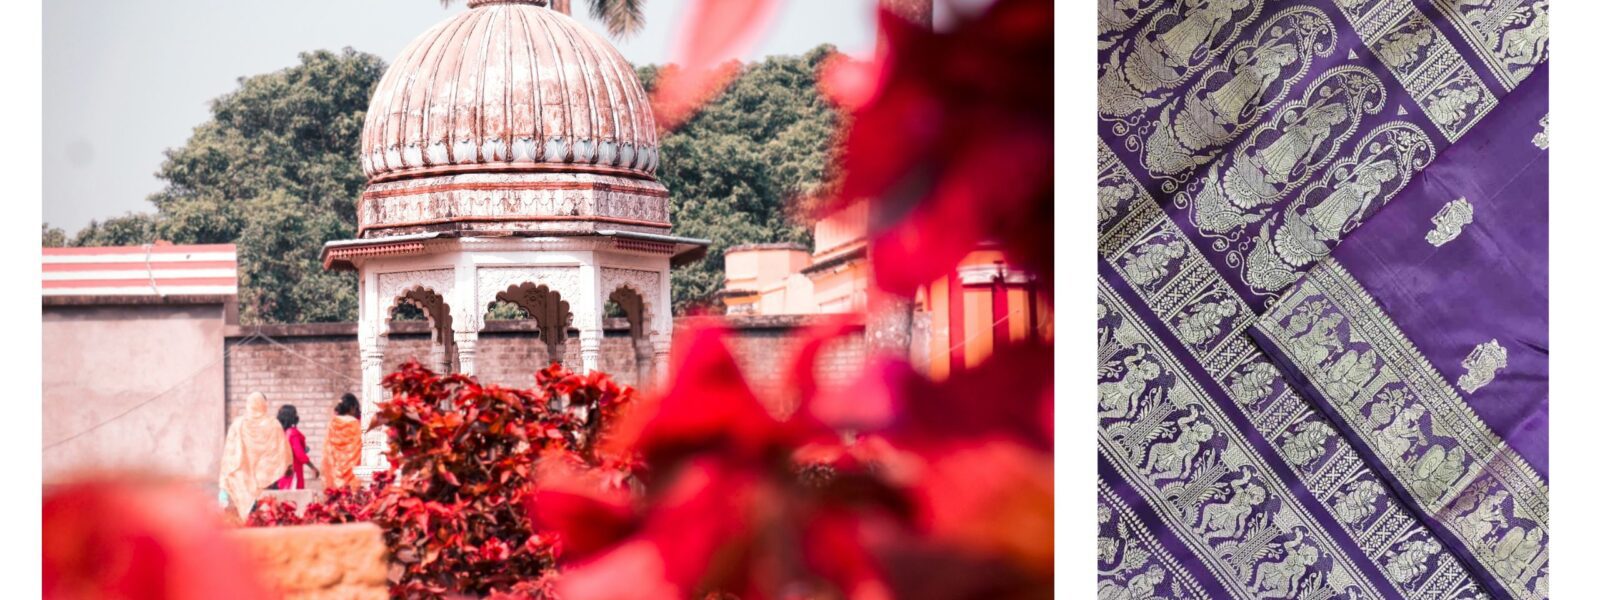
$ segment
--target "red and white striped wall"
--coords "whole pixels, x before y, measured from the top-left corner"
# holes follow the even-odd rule
[[[236,295],[238,288],[237,253],[233,244],[191,245],[156,244],[152,245],[116,247],[43,248],[43,296],[147,296]]]

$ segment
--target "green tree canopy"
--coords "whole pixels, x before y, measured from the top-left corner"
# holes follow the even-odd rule
[[[185,145],[169,150],[158,174],[167,186],[149,198],[157,210],[152,214],[133,214],[93,223],[68,242],[63,231],[42,226],[44,244],[129,245],[160,239],[178,243],[234,243],[239,246],[241,317],[247,322],[311,322],[355,320],[357,283],[351,274],[324,272],[319,261],[320,247],[329,240],[353,238],[356,225],[355,202],[366,180],[359,166],[359,138],[369,97],[385,68],[381,59],[348,49],[302,53],[298,66],[242,79],[238,89],[213,101],[211,119],[197,127]],[[800,57],[775,57],[743,66],[730,86],[679,128],[662,136],[662,164],[657,175],[671,194],[671,212],[676,234],[713,240],[707,259],[673,273],[674,308],[710,301],[723,280],[722,251],[733,244],[809,240],[809,220],[795,213],[795,202],[815,195],[831,178],[830,152],[838,117],[816,91],[816,68],[834,49],[824,45]],[[649,65],[638,70],[647,88],[652,88],[661,68]]]
[[[324,51],[301,53],[299,65],[271,73],[240,79],[239,89],[212,101],[212,119],[198,126],[185,146],[171,149],[157,174],[168,186],[150,197],[159,215],[157,230],[161,238],[178,243],[238,243],[240,256],[241,317],[250,322],[305,322],[355,320],[357,304],[355,280],[350,274],[324,272],[318,259],[321,245],[329,240],[353,237],[356,225],[355,201],[365,181],[359,162],[359,139],[370,94],[384,71],[384,63],[375,56],[347,49],[339,53]]]
[[[47,222],[42,224],[42,233],[41,235],[42,247],[49,248],[65,247],[68,242],[66,234],[62,228],[51,227]]]
[[[669,191],[674,234],[713,240],[705,260],[673,272],[673,303],[678,311],[695,304],[711,304],[712,295],[723,287],[724,267],[722,252],[731,245],[747,243],[796,242],[809,243],[811,218],[803,209],[833,179],[831,154],[840,117],[819,93],[816,80],[819,64],[835,51],[831,45],[823,45],[801,56],[776,56],[742,66],[736,80],[675,131],[666,134],[661,141],[661,165],[656,174]],[[653,89],[662,68],[648,66],[638,70],[646,89]]]
[[[70,245],[75,247],[94,246],[122,246],[146,244],[156,240],[156,217],[148,213],[130,213],[123,216],[110,218],[103,221],[92,221],[71,240]]]

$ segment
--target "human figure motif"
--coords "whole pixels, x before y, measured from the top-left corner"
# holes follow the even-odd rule
[[[1261,94],[1269,84],[1279,78],[1283,69],[1294,63],[1298,57],[1295,46],[1288,44],[1257,48],[1250,59],[1237,67],[1232,78],[1217,90],[1209,94],[1202,103],[1218,117],[1219,124],[1237,125],[1245,111],[1256,106]]]
[[[1526,530],[1520,526],[1511,528],[1495,546],[1491,568],[1507,579],[1522,580],[1523,572],[1532,565],[1533,558],[1541,551],[1543,534],[1540,529]]]
[[[1183,257],[1186,251],[1183,241],[1159,242],[1140,246],[1124,265],[1124,270],[1129,281],[1140,286],[1148,286],[1167,274],[1167,266],[1173,261]]]
[[[1235,375],[1229,384],[1229,391],[1241,402],[1254,402],[1263,398],[1271,391],[1272,384],[1276,379],[1278,373],[1270,364],[1258,362],[1250,365],[1241,372]]]
[[[1175,426],[1178,433],[1177,438],[1170,442],[1154,444],[1151,448],[1149,458],[1151,472],[1155,479],[1183,478],[1188,476],[1194,469],[1193,461],[1200,453],[1202,445],[1216,435],[1212,424],[1199,420],[1197,410],[1178,420]]]
[[[1384,186],[1399,174],[1394,161],[1384,159],[1358,166],[1352,176],[1339,182],[1331,194],[1306,211],[1306,219],[1312,226],[1319,241],[1337,241],[1348,225],[1365,214],[1372,201],[1379,196]]]
[[[1447,88],[1436,93],[1432,101],[1428,103],[1424,108],[1425,113],[1435,122],[1451,126],[1463,120],[1471,106],[1479,101],[1481,94],[1477,88]]]
[[[1213,540],[1238,538],[1244,534],[1249,516],[1266,500],[1267,492],[1255,479],[1255,470],[1248,465],[1241,468],[1241,477],[1217,488],[1231,492],[1226,502],[1204,505],[1200,511],[1199,524],[1208,542]],[[1220,495],[1218,491],[1208,492],[1208,498]]]
[[[1465,472],[1465,450],[1460,446],[1447,450],[1435,444],[1427,450],[1414,467],[1412,484],[1418,497],[1430,502],[1446,493]]]
[[[246,518],[251,511],[260,492],[282,475],[291,463],[291,452],[284,430],[278,421],[268,414],[266,397],[261,392],[253,392],[248,397],[244,416],[230,424],[225,437],[219,480],[219,487],[240,519]]]
[[[1292,464],[1299,466],[1306,466],[1325,453],[1325,442],[1335,434],[1331,427],[1323,421],[1311,421],[1303,424],[1293,433],[1288,436],[1282,447],[1283,456]]]
[[[1133,19],[1138,12],[1142,0],[1098,0],[1098,35],[1103,36],[1110,31],[1120,31],[1133,25]]]
[[[1397,582],[1408,583],[1427,571],[1429,561],[1442,550],[1439,543],[1433,540],[1410,540],[1401,544],[1398,552],[1393,550],[1386,552],[1382,561],[1385,572]]]
[[[1167,578],[1164,569],[1159,565],[1152,565],[1146,570],[1128,579],[1125,585],[1109,580],[1100,582],[1097,595],[1097,600],[1151,600],[1159,597],[1157,593],[1157,587]]]
[[[1527,26],[1506,31],[1501,39],[1501,53],[1510,70],[1519,81],[1539,62],[1545,53],[1549,38],[1548,2],[1541,0],[1532,6],[1534,16]]]
[[[1496,490],[1481,498],[1479,503],[1470,511],[1454,519],[1467,542],[1476,546],[1484,546],[1491,541],[1487,538],[1506,522],[1501,504],[1509,497],[1506,491]]]
[[[1179,337],[1189,344],[1199,345],[1220,334],[1220,325],[1226,319],[1238,314],[1239,310],[1238,304],[1228,298],[1217,302],[1204,302],[1195,306],[1192,311],[1180,316],[1177,331]]]
[[[1376,501],[1383,491],[1382,487],[1377,481],[1369,479],[1357,481],[1339,494],[1334,505],[1334,512],[1341,522],[1352,525],[1357,525],[1372,515],[1376,508]]]
[[[1287,598],[1299,597],[1302,577],[1307,574],[1320,557],[1320,553],[1316,548],[1305,541],[1305,533],[1302,527],[1295,527],[1291,538],[1282,543],[1281,548],[1283,555],[1282,559],[1261,561],[1255,568],[1255,587],[1260,597]]]
[[[1124,181],[1113,185],[1101,185],[1098,190],[1097,220],[1102,223],[1115,216],[1116,208],[1119,204],[1132,198],[1136,190],[1132,182]]]
[[[1313,319],[1305,333],[1291,338],[1287,345],[1289,351],[1301,364],[1311,366],[1321,365],[1331,355],[1332,349],[1342,347],[1342,342],[1338,339],[1337,328],[1343,321],[1343,316],[1337,313],[1329,313]]]
[[[1354,398],[1365,385],[1372,380],[1376,373],[1375,361],[1376,353],[1371,351],[1363,352],[1352,350],[1344,353],[1323,372],[1324,384],[1324,391],[1331,400],[1341,402]]]
[[[1285,129],[1284,134],[1257,155],[1257,162],[1264,171],[1266,183],[1281,184],[1289,180],[1291,174],[1296,168],[1301,166],[1309,154],[1330,135],[1332,127],[1348,119],[1347,112],[1343,105],[1336,103],[1311,109],[1304,113],[1298,121]]]
[[[1399,406],[1397,402],[1383,401],[1374,405],[1373,421],[1379,423],[1388,423],[1376,430],[1376,451],[1391,460],[1399,460],[1416,442],[1421,440],[1420,420],[1425,411],[1421,405],[1414,404]]]
[[[1156,37],[1156,46],[1172,67],[1186,67],[1195,59],[1198,52],[1210,49],[1213,39],[1232,19],[1235,11],[1249,6],[1251,0],[1190,0],[1191,10],[1186,18],[1177,25]]]
[[[1434,30],[1429,27],[1423,26],[1410,29],[1403,29],[1382,39],[1375,52],[1384,64],[1397,68],[1404,67],[1416,60],[1419,50],[1433,42]]]
[[[1098,384],[1099,408],[1099,418],[1104,419],[1124,419],[1130,417],[1137,411],[1139,398],[1143,396],[1149,386],[1149,382],[1161,375],[1160,365],[1146,358],[1146,348],[1142,347],[1137,348],[1134,355],[1126,357],[1121,361],[1125,371],[1121,380],[1104,382]]]
[[[1276,200],[1279,192],[1278,187],[1290,181],[1294,173],[1308,162],[1312,153],[1331,136],[1333,127],[1348,120],[1348,112],[1342,104],[1336,102],[1307,109],[1293,122],[1287,125],[1280,136],[1267,146],[1230,168],[1224,177],[1224,190],[1231,201],[1242,208],[1250,208]]]

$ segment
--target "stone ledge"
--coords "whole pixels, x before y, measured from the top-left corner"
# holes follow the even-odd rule
[[[386,552],[380,528],[371,523],[245,528],[232,531],[227,534],[239,542],[262,570],[263,579],[276,587],[282,597],[299,600],[320,599],[380,599],[388,597]]]
[[[354,322],[329,322],[325,323],[314,323],[228,326],[224,336],[235,341],[254,334],[275,338],[316,337],[356,337],[358,324]],[[536,322],[530,319],[517,319],[513,320],[491,319],[485,321],[480,334],[531,333],[538,330]],[[421,336],[431,334],[429,322],[425,321],[398,321],[391,324],[390,336]],[[602,321],[602,328],[608,332],[624,332],[629,330],[628,320],[621,318],[607,318]],[[569,336],[577,337],[576,329],[572,329]]]
[[[761,329],[794,329],[841,320],[848,326],[852,328],[864,327],[864,319],[860,314],[846,313],[838,314],[789,314],[767,315],[720,315],[681,317],[674,319],[675,329],[710,327],[723,327],[748,330]]]

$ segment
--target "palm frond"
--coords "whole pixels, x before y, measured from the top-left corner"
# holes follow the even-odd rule
[[[643,9],[644,0],[589,0],[589,7],[591,16],[605,24],[609,32],[613,37],[626,38],[642,30],[645,24]]]

